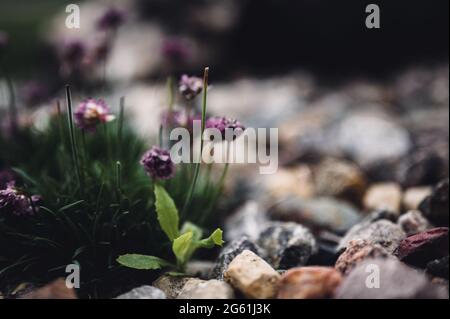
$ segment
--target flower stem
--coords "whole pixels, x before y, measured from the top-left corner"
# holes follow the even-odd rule
[[[202,109],[201,131],[200,140],[200,150],[199,159],[195,166],[194,176],[187,195],[186,200],[184,204],[182,212],[182,216],[184,216],[186,212],[192,201],[194,191],[199,175],[202,157],[203,143],[203,134],[205,129],[206,115],[207,95],[208,81],[209,71],[209,67],[204,68],[203,86]]]
[[[68,119],[70,139],[71,148],[72,156],[73,163],[77,177],[81,193],[84,194],[84,186],[82,181],[80,168],[78,158],[78,151],[75,137],[74,126],[73,116],[72,109],[72,100],[70,86],[66,84],[66,100],[68,112]]]
[[[125,103],[125,98],[123,95],[120,99],[120,110],[118,124],[118,155],[119,161],[122,157],[122,150],[123,130],[124,117]]]

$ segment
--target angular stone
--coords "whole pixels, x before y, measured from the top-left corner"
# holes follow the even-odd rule
[[[213,279],[223,280],[223,274],[233,259],[240,254],[245,250],[250,250],[258,255],[262,255],[261,247],[260,248],[246,236],[243,236],[242,238],[235,240],[231,242],[223,248],[216,262],[215,266],[211,272],[210,278]]]
[[[437,259],[429,262],[426,267],[426,273],[432,276],[448,279],[449,279],[449,256],[447,256],[440,259]]]
[[[350,240],[347,247],[344,252],[340,255],[335,264],[335,268],[345,275],[347,274],[360,263],[367,259],[372,258],[387,258],[392,255],[387,252],[383,247],[377,244],[370,244],[367,240],[361,239]]]
[[[320,299],[333,297],[335,291],[342,281],[342,277],[340,273],[331,267],[304,267],[289,269],[281,278],[277,298],[282,299]]]
[[[361,219],[359,212],[352,206],[342,201],[331,198],[323,197],[311,199],[304,199],[297,197],[288,197],[272,207],[270,214],[275,220],[290,221],[302,224],[313,229],[320,229],[330,230],[334,232],[341,233],[346,231]]]
[[[447,256],[449,253],[449,229],[446,227],[441,227],[439,228],[435,228],[413,235],[402,240],[399,245],[396,254],[400,260],[408,264],[424,268],[429,261]]]
[[[314,170],[314,179],[317,194],[323,196],[337,197],[346,199],[356,204],[360,204],[361,200],[366,188],[366,181],[363,173],[355,164],[341,160],[328,158],[322,161]]]
[[[161,290],[155,287],[154,287],[146,285],[145,286],[137,287],[126,293],[122,294],[115,298],[116,299],[166,299],[166,294]]]
[[[368,210],[386,210],[394,212],[398,214],[400,213],[401,204],[402,198],[402,192],[401,188],[398,184],[394,183],[378,183],[370,186],[366,193],[364,197],[364,207]]]
[[[388,220],[382,219],[371,223],[363,222],[352,227],[348,232],[341,240],[336,251],[340,251],[348,246],[350,241],[356,239],[362,239],[371,244],[378,244],[384,248],[390,253],[394,252],[400,243],[406,236],[403,230],[397,225]]]
[[[433,225],[438,226],[442,226],[449,227],[449,180],[448,180],[443,181],[436,186],[431,195],[424,199],[420,205],[419,204],[419,209],[424,215]]]
[[[187,281],[183,288],[177,297],[177,299],[234,299],[234,292],[230,285],[222,281],[216,280],[215,279],[207,281],[196,279],[191,279]]]
[[[272,298],[276,295],[278,288],[280,276],[269,264],[251,251],[245,250],[232,260],[224,274],[224,280],[243,293],[246,297],[256,299],[265,299]]]
[[[248,201],[242,206],[232,215],[225,220],[224,232],[226,240],[231,241],[246,236],[251,240],[257,240],[260,233],[266,226],[269,220],[265,211],[257,201]]]
[[[305,265],[313,254],[317,252],[317,246],[315,238],[307,228],[295,223],[290,223],[272,222],[260,235],[258,242],[259,246],[265,250],[267,259],[274,269],[288,269],[299,266]]]
[[[193,278],[189,277],[173,276],[167,275],[163,275],[157,279],[153,282],[153,286],[159,289],[164,292],[168,299],[175,299],[178,295],[186,283],[188,281]]]
[[[20,299],[77,299],[77,297],[74,288],[67,288],[66,282],[64,278],[60,278],[43,287],[30,292],[21,296]]]
[[[412,210],[400,216],[398,220],[398,224],[403,230],[407,236],[410,236],[420,232],[422,232],[432,227],[431,226],[428,221],[424,217],[420,211],[416,210]]]
[[[402,202],[405,209],[408,210],[416,210],[418,209],[420,204],[427,196],[431,195],[432,191],[432,187],[423,186],[425,187],[416,187],[408,188],[404,193]]]
[[[394,258],[386,259],[369,259],[360,264],[346,276],[336,292],[336,298],[341,299],[448,299],[448,291],[443,287],[434,284],[430,282],[427,276],[405,265]]]

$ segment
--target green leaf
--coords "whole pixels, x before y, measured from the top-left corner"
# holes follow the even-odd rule
[[[194,224],[190,222],[185,222],[181,230],[181,234],[187,233],[188,232],[192,232],[193,234],[193,239],[194,241],[198,241],[202,238],[203,234],[203,232],[201,228]]]
[[[177,259],[180,264],[184,264],[190,257],[193,251],[193,233],[191,232],[187,232],[182,235],[174,240],[172,248],[175,255]]]
[[[36,186],[37,184],[37,182],[24,171],[18,168],[12,168],[13,171],[17,174],[25,181],[31,184],[31,185]]]
[[[158,220],[160,225],[162,229],[170,240],[173,241],[179,236],[179,218],[178,211],[176,207],[174,202],[170,196],[166,191],[162,185],[155,184],[155,191],[156,203],[155,203]]]
[[[58,212],[62,212],[70,209],[82,203],[84,203],[84,200],[80,200],[78,201],[77,201],[73,203],[67,205],[59,209]]]
[[[215,245],[220,246],[222,246],[224,242],[222,238],[223,232],[220,228],[218,228],[207,238],[202,240],[199,242],[199,246],[203,248],[211,248],[215,246]]]
[[[126,254],[118,257],[117,260],[118,263],[124,266],[131,268],[143,270],[155,270],[160,269],[163,267],[171,265],[166,261],[160,258],[153,256],[137,254]]]

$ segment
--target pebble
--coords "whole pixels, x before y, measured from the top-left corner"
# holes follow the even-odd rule
[[[411,141],[408,132],[402,127],[395,122],[387,115],[369,110],[369,111],[354,112],[348,115],[337,127],[334,136],[336,144],[344,151],[357,161],[360,165],[365,166],[374,163],[394,158],[398,158],[406,154],[411,147]]]
[[[421,187],[416,187],[408,188],[404,193],[402,202],[403,206],[406,210],[416,210],[419,208],[419,204],[428,196],[432,194],[432,187],[423,186]]]
[[[193,260],[195,261],[189,261],[186,265],[185,270],[185,274],[190,277],[194,277],[207,280],[207,279],[211,279],[209,277],[211,273],[211,271],[215,265],[215,263],[214,262],[206,261],[199,261]]]
[[[391,255],[381,246],[377,244],[370,244],[367,240],[361,239],[350,240],[347,247],[343,253],[339,257],[336,262],[335,267],[338,270],[343,274],[346,275],[359,264],[365,260],[371,258],[387,258]]]
[[[336,251],[340,251],[347,247],[350,241],[356,239],[363,239],[372,244],[378,244],[387,250],[391,254],[394,252],[400,243],[406,236],[405,232],[396,224],[388,220],[381,219],[371,223],[366,221],[365,221],[352,227],[348,232],[341,240]]]
[[[378,183],[370,186],[368,190],[364,197],[364,207],[368,210],[386,210],[394,212],[398,214],[400,213],[401,204],[402,200],[402,192],[401,188],[398,184],[394,183]]]
[[[274,199],[282,198],[290,195],[294,195],[303,198],[310,198],[315,195],[315,188],[312,171],[308,165],[299,165],[294,167],[284,168],[279,168],[276,173],[260,177],[267,194]]]
[[[324,229],[339,233],[343,233],[360,221],[361,217],[360,213],[351,205],[343,201],[332,198],[324,197],[320,197],[312,199],[304,199],[297,197],[287,197],[272,207],[269,213],[274,220],[290,221],[302,224],[314,230],[320,230]]]
[[[245,250],[251,251],[258,255],[262,255],[263,253],[261,249],[252,241],[246,236],[244,236],[239,239],[234,240],[224,247],[221,252],[217,259],[215,266],[211,272],[210,278],[213,279],[223,280],[223,275],[228,266],[237,255],[241,254]]]
[[[366,181],[363,173],[358,166],[350,162],[329,158],[327,158],[320,163],[314,170],[314,177],[316,192],[319,195],[324,196],[337,197],[348,200],[356,204],[360,204],[364,193],[366,189]]]
[[[224,280],[243,293],[247,298],[258,299],[268,299],[276,296],[281,275],[276,271],[266,262],[256,254],[249,250],[245,250],[233,259],[224,274]]]
[[[224,230],[225,238],[228,242],[246,236],[251,240],[257,240],[260,233],[265,227],[265,226],[269,221],[265,211],[258,202],[251,200],[244,204],[232,215],[225,221]]]
[[[153,286],[159,289],[164,292],[168,299],[175,299],[181,291],[184,286],[186,282],[193,278],[190,277],[178,276],[163,275],[157,279],[153,282]]]
[[[257,242],[260,247],[264,249],[268,262],[276,269],[288,269],[299,266],[305,265],[310,257],[318,251],[317,244],[315,239],[311,232],[304,226],[290,222],[285,223],[277,222],[273,222],[261,233]]]
[[[342,277],[340,273],[331,267],[322,267],[316,266],[314,267],[302,267],[290,269],[281,277],[279,289],[277,296],[278,299],[321,299],[333,297],[335,291],[342,281]]]
[[[427,219],[435,226],[442,226],[449,227],[449,180],[447,180],[440,182],[434,189],[431,195],[424,199],[419,206],[419,208]]]
[[[234,299],[234,292],[230,285],[223,281],[215,280],[210,280],[206,281],[198,279],[189,279],[186,283],[181,291],[177,297],[177,299]]]
[[[115,298],[116,299],[166,299],[166,294],[161,290],[152,286],[146,285],[145,286],[137,287],[126,293],[122,294]]]
[[[402,240],[396,252],[396,254],[400,260],[408,264],[419,267],[424,268],[429,261],[447,256],[449,253],[449,229],[446,227],[438,227],[440,228],[435,228],[413,235]]]
[[[430,282],[427,276],[407,266],[392,257],[385,259],[369,259],[360,264],[346,276],[336,292],[336,298],[341,299],[448,299],[448,292],[444,287],[436,285]]]
[[[449,256],[447,256],[440,259],[437,259],[429,262],[426,267],[426,273],[432,276],[434,276],[442,278],[449,279]]]
[[[431,226],[427,219],[423,216],[421,212],[417,210],[412,210],[400,216],[398,220],[398,224],[403,230],[407,236],[410,236],[420,232],[422,232],[432,227]]]
[[[66,282],[64,278],[60,278],[43,287],[32,291],[21,296],[20,295],[20,299],[77,299],[77,297],[74,288],[67,288]]]

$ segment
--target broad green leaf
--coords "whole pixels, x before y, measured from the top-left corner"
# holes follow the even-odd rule
[[[199,242],[199,246],[203,248],[211,248],[215,246],[215,245],[220,246],[222,246],[224,242],[222,238],[223,232],[222,230],[218,228],[207,238],[202,240]]]
[[[187,233],[188,232],[192,232],[193,234],[193,239],[194,241],[198,241],[202,238],[203,234],[203,232],[200,227],[190,222],[185,222],[181,230],[181,234]]]
[[[118,257],[117,262],[124,266],[131,268],[143,270],[153,270],[160,269],[165,266],[167,266],[170,264],[168,262],[160,258],[154,256],[135,254],[126,254]]]
[[[173,241],[179,236],[179,218],[178,211],[176,207],[174,202],[170,196],[166,191],[163,186],[156,184],[154,189],[156,201],[155,204],[158,220],[160,225],[162,229],[170,240]]]
[[[190,257],[193,251],[193,233],[191,232],[187,232],[182,235],[174,240],[172,248],[175,255],[177,259],[180,264],[184,264]]]

